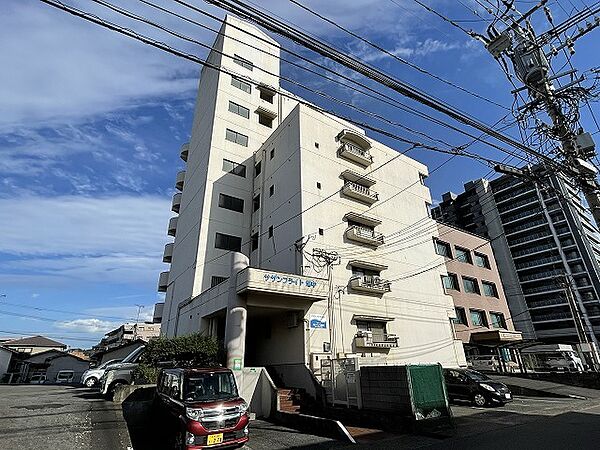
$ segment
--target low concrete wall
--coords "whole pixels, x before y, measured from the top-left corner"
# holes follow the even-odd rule
[[[113,398],[113,402],[121,404],[127,400],[132,401],[152,401],[154,398],[156,390],[156,385],[152,384],[146,384],[144,385],[120,385],[115,388]]]
[[[234,371],[239,389],[240,396],[249,404],[249,411],[260,418],[270,418],[277,408],[277,389],[275,385],[264,367],[247,367],[240,371]]]
[[[336,420],[327,418],[295,413],[290,413],[278,411],[274,417],[276,421],[288,427],[315,435],[334,439],[350,443],[356,443],[342,423]]]

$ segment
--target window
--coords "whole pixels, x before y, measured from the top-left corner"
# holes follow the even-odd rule
[[[232,251],[241,252],[241,247],[242,241],[241,237],[234,236],[220,233],[216,233],[215,248]]]
[[[431,218],[432,217],[432,213],[431,211],[432,207],[431,203],[427,202],[425,202],[425,206],[427,217]]]
[[[498,298],[498,292],[495,284],[491,282],[483,281],[482,280],[483,293],[485,296],[490,297],[494,297]]]
[[[258,123],[269,128],[272,128],[273,124],[273,117],[269,115],[260,113],[258,113]]]
[[[219,207],[227,209],[238,212],[243,213],[244,207],[244,200],[224,194],[220,193],[219,196]]]
[[[467,249],[456,246],[455,245],[456,256],[455,260],[462,262],[472,264],[472,261],[470,251]]]
[[[421,185],[425,185],[425,180],[426,180],[428,176],[424,174],[420,173],[419,174],[419,180]]]
[[[314,144],[316,149],[317,148],[318,149],[319,148],[319,144],[320,143],[316,142]]]
[[[253,199],[253,212],[259,211],[257,210],[260,209],[260,195],[256,195]]]
[[[464,291],[467,293],[471,293],[480,294],[479,286],[477,280],[475,279],[470,278],[466,277],[463,277],[463,283]]]
[[[253,69],[253,63],[246,59],[234,53],[233,62],[247,69],[252,71]]]
[[[373,342],[386,342],[387,333],[386,326],[386,322],[374,321],[356,321],[356,325],[359,333],[370,332],[372,336]]]
[[[485,268],[490,269],[490,264],[488,256],[477,252],[474,252],[474,258],[475,264],[476,266]]]
[[[229,111],[233,113],[243,117],[247,119],[249,119],[250,115],[250,113],[249,109],[231,101],[229,101],[229,108],[228,106]]]
[[[459,287],[458,279],[457,275],[450,273],[446,275],[442,275],[442,279],[443,287],[447,290],[460,290]]]
[[[471,309],[470,312],[471,321],[474,327],[475,326],[482,326],[487,327],[487,320],[485,316],[485,312],[484,311],[476,310]]]
[[[223,163],[222,167],[223,171],[242,177],[246,178],[246,166],[226,159],[223,159]]]
[[[274,195],[274,185],[271,185],[269,189],[269,195],[270,197]]]
[[[324,230],[321,228],[319,228],[318,231],[319,235],[322,235],[320,236],[324,235]]]
[[[490,319],[492,328],[502,328],[506,329],[506,324],[503,313],[490,312]]]
[[[211,287],[217,286],[218,285],[222,283],[228,279],[228,277],[220,276],[212,276],[211,279]]]
[[[262,171],[261,162],[259,161],[260,162],[256,163],[254,170],[254,176],[257,177],[261,172]]]
[[[249,94],[251,93],[251,86],[250,84],[239,79],[238,78],[232,77],[232,81],[231,82],[232,86],[233,86]]]
[[[321,183],[319,182],[316,183],[317,189],[321,189]]]
[[[260,89],[260,99],[272,104],[274,100],[274,97],[275,93],[271,91],[263,89]]]
[[[456,317],[451,320],[456,324],[468,325],[465,309],[461,307],[455,307]]]
[[[273,159],[275,155],[275,149],[271,149],[270,154],[270,159]]]
[[[271,238],[273,237],[274,231],[273,226],[269,226],[268,231],[268,237]]]
[[[452,257],[451,249],[450,244],[447,243],[436,239],[434,242],[435,244],[435,249],[437,254],[440,255],[450,258]]]
[[[248,136],[242,134],[237,132],[230,129],[226,129],[226,140],[230,141],[243,146],[246,147],[248,146]]]
[[[259,237],[258,233],[254,233],[251,237],[251,251],[254,251],[258,249],[259,243]]]

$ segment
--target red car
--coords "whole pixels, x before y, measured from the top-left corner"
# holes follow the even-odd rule
[[[231,370],[224,368],[201,368],[197,369],[162,369],[157,384],[157,392],[162,409],[167,413],[175,427],[174,447],[179,450],[232,447],[242,447],[248,440],[248,429],[249,419],[246,402],[239,396],[234,376]]]

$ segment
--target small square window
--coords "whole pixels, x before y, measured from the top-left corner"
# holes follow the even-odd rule
[[[321,183],[319,182],[316,183],[317,189],[321,189]]]
[[[491,324],[492,328],[501,328],[506,329],[506,322],[503,314],[502,313],[490,312],[490,314]]]
[[[456,317],[451,320],[456,324],[468,325],[465,309],[461,307],[455,307]]]
[[[260,195],[257,195],[253,197],[253,212],[255,212],[259,210],[260,208]]]
[[[487,327],[488,325],[486,316],[484,311],[471,309],[470,311],[471,321],[473,325],[473,326],[480,327]]]
[[[271,149],[270,154],[270,159],[273,159],[275,155],[275,149]]]
[[[324,230],[321,228],[319,228],[318,231],[319,235],[322,235],[320,236],[324,235]]]
[[[254,170],[254,176],[257,177],[261,172],[262,170],[261,163],[260,161],[256,163]]]
[[[272,104],[273,104],[274,100],[275,93],[269,90],[263,89],[264,88],[259,88],[260,92],[260,99]]]
[[[449,244],[445,242],[436,239],[434,240],[435,246],[436,254],[446,257],[450,258],[452,257],[451,248]]]
[[[483,292],[485,296],[498,298],[498,292],[495,284],[491,282],[483,281],[482,282]]]
[[[274,185],[271,185],[269,189],[269,196],[273,196],[274,194]]]
[[[272,238],[274,233],[274,229],[273,226],[269,226],[268,231],[268,237],[271,238]]]
[[[258,113],[258,123],[269,128],[273,128],[273,118],[270,116],[263,114]]]
[[[490,269],[491,268],[488,256],[487,255],[476,252],[474,252],[474,258],[475,264],[479,267]]]
[[[458,261],[470,264],[472,264],[472,261],[470,251],[467,249],[456,246],[455,247],[456,255],[455,259]]]
[[[447,290],[460,290],[459,287],[458,279],[457,275],[450,273],[446,274],[448,275],[443,275],[442,278],[443,287]]]
[[[314,144],[316,149],[317,148],[318,149],[319,148],[319,144],[320,143],[316,142]]]
[[[251,237],[251,251],[254,251],[258,249],[259,243],[259,237],[258,233],[254,233]]]
[[[463,277],[463,283],[464,291],[467,293],[472,293],[480,295],[480,292],[478,283],[476,279],[465,277]]]

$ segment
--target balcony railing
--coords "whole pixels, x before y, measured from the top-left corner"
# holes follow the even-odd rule
[[[539,232],[541,233],[532,233],[517,239],[509,239],[509,245],[512,245],[511,246],[530,242],[543,238],[553,237],[552,236],[551,234],[545,233]]]
[[[528,187],[523,187],[515,190],[509,194],[496,197],[496,203],[498,204],[502,203],[507,200],[512,199],[513,199],[522,195],[522,194],[529,193],[533,192],[532,188],[527,186]]]
[[[169,220],[168,231],[168,235],[173,236],[175,236],[178,222],[178,217],[173,217]]]
[[[524,224],[506,229],[506,235],[509,235],[514,234],[518,232],[531,229],[540,225],[546,224],[547,222],[545,218],[541,218],[543,219],[538,219],[534,221],[528,222]]]
[[[353,144],[347,142],[343,142],[339,148],[337,154],[339,156],[360,164],[364,166],[368,166],[372,163],[373,159],[369,151],[361,148]]]
[[[346,230],[345,235],[348,239],[359,242],[375,246],[383,245],[384,241],[384,235],[374,230],[369,228],[356,225],[352,225]]]
[[[374,335],[371,331],[359,331],[355,336],[354,341],[355,347],[360,348],[391,348],[398,347],[398,337],[393,334]]]
[[[341,191],[346,195],[369,204],[372,204],[379,200],[377,193],[366,187],[351,181],[346,181]]]
[[[554,270],[550,271],[546,271],[529,275],[520,275],[519,278],[522,283],[544,279],[549,279],[559,275],[564,274],[564,270]]]
[[[175,193],[173,196],[172,202],[172,206],[171,210],[176,213],[179,213],[180,209],[181,200],[182,196],[182,193]]]
[[[516,251],[513,252],[513,257],[518,258],[542,252],[546,250],[555,249],[558,247],[553,243],[546,244],[540,245],[537,246]]]
[[[183,161],[187,162],[189,153],[189,143],[184,143],[181,147],[180,153],[180,157]]]
[[[159,292],[166,292],[168,284],[169,273],[170,272],[166,271],[165,272],[161,272],[159,276],[158,289]]]
[[[182,191],[183,189],[185,177],[185,171],[180,171],[179,173],[178,171],[176,178],[176,182],[175,186],[178,190]]]
[[[522,219],[530,217],[534,217],[542,212],[541,209],[537,208],[536,209],[526,210],[519,213],[510,215],[511,216],[504,217],[503,222],[505,226],[510,223],[516,222]]]
[[[351,288],[356,291],[360,291],[369,293],[382,294],[386,293],[391,291],[391,282],[387,280],[381,278],[377,276],[356,276],[351,278],[349,284]]]
[[[535,197],[531,197],[527,198],[501,206],[498,206],[498,209],[501,214],[503,214],[507,212],[528,204],[532,204],[538,202],[538,200],[537,196],[533,196]]]
[[[521,270],[531,268],[533,267],[546,265],[552,263],[560,262],[563,260],[558,255],[553,257],[547,257],[521,263],[517,263],[516,266],[517,270]]]
[[[163,262],[168,263],[172,262],[172,257],[173,253],[174,243],[167,243],[164,248],[163,257]]]

